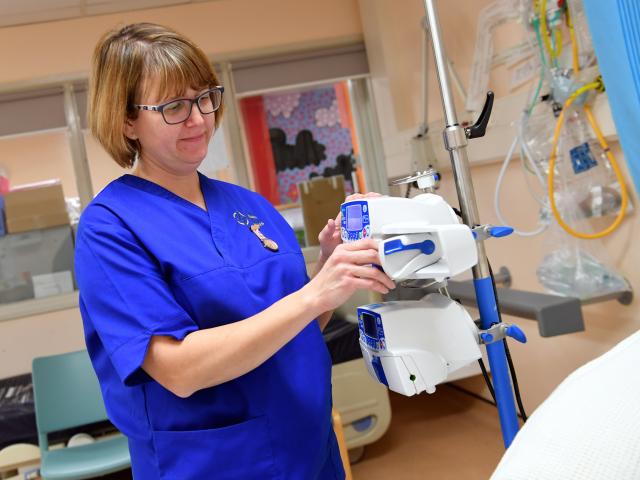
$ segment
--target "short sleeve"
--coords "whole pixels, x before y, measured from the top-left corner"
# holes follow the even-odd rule
[[[111,220],[88,224],[81,222],[76,245],[76,274],[80,293],[82,314],[86,329],[88,323],[95,332],[118,375],[125,385],[134,385],[150,379],[141,368],[152,335],[170,336],[181,341],[188,333],[198,330],[198,325],[177,302],[168,285],[157,262],[140,243],[132,232],[115,217]]]

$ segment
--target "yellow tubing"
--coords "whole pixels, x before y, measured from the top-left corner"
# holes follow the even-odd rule
[[[597,124],[589,107],[584,106],[585,112],[602,148],[607,156],[613,168],[621,189],[622,202],[618,215],[612,224],[602,231],[591,234],[576,231],[567,224],[562,218],[558,210],[555,202],[554,185],[554,173],[557,148],[561,130],[564,122],[564,114],[578,97],[587,91],[601,89],[602,85],[600,81],[596,81],[585,85],[579,88],[569,96],[565,103],[556,123],[553,140],[551,153],[549,161],[548,186],[548,191],[551,209],[555,219],[562,228],[568,233],[578,238],[585,239],[595,239],[603,237],[614,231],[621,223],[625,215],[628,202],[628,194],[620,168]]]
[[[566,11],[567,19],[567,23],[569,28],[570,38],[572,46],[572,57],[574,73],[577,75],[580,70],[579,59],[579,55],[577,42],[572,18],[570,15],[569,7],[567,5]]]
[[[562,52],[562,44],[563,40],[562,36],[562,32],[560,28],[556,28],[555,32],[556,36],[555,43],[555,50],[554,54],[555,58],[559,58]]]
[[[547,25],[547,0],[540,0],[538,4],[539,6],[539,10],[538,14],[540,18],[541,37],[542,37],[545,48],[547,50],[549,57],[551,63],[561,55],[562,49],[562,33],[560,28],[556,28],[555,35],[555,45],[552,47],[549,32]]]
[[[554,59],[554,52],[549,38],[549,34],[547,28],[547,18],[546,20],[547,13],[546,9],[547,5],[547,0],[539,0],[539,12],[540,22],[541,36],[546,50],[549,56],[550,64],[552,64]]]

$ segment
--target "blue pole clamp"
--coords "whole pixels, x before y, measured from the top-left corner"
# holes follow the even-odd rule
[[[490,236],[498,238],[507,236],[513,233],[514,231],[515,230],[511,227],[505,226],[494,226],[489,229],[489,232]]]
[[[483,225],[472,228],[472,233],[475,240],[481,239],[482,240],[492,237],[498,238],[508,236],[514,232],[514,228],[507,226],[502,226]]]
[[[506,330],[506,335],[513,338],[517,341],[521,343],[526,343],[527,341],[525,333],[516,325],[510,325]]]
[[[496,398],[497,405],[502,431],[503,439],[506,449],[510,446],[519,429],[519,424],[516,412],[515,403],[503,342],[495,342],[486,345]],[[474,284],[481,321],[482,328],[486,330],[500,321],[491,277],[474,280]],[[518,335],[517,329],[510,330],[514,335]]]
[[[516,325],[511,325],[503,322],[492,325],[488,330],[480,332],[479,336],[482,343],[489,344],[503,339],[508,336],[513,338],[520,343],[526,343],[526,336],[522,330]]]

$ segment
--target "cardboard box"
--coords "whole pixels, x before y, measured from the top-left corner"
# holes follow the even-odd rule
[[[73,231],[70,226],[64,226],[13,234],[9,234],[0,238],[0,303],[5,303],[71,292],[75,289],[74,272],[74,250]]]
[[[4,196],[7,233],[19,233],[39,229],[44,229],[57,226],[68,225],[69,221],[62,186],[58,180],[43,182],[15,187]]]
[[[318,236],[320,232],[327,223],[328,219],[334,218],[338,215],[341,205],[345,199],[344,177],[340,175],[329,177],[317,177],[309,181],[298,184],[300,202],[302,207],[305,230],[305,240],[307,246],[319,245]]]

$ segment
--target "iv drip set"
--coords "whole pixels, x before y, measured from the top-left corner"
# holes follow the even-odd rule
[[[541,206],[539,226],[531,231],[514,230],[517,235],[534,237],[549,228],[552,216],[566,233],[576,238],[590,240],[604,237],[619,227],[626,213],[629,201],[622,173],[592,111],[591,105],[595,96],[592,92],[604,92],[604,85],[595,65],[595,56],[590,42],[581,0],[522,0],[520,7],[532,44],[540,59],[540,73],[536,89],[518,122],[518,133],[508,152],[498,177],[494,198],[494,205],[498,218],[504,222],[504,216],[500,207],[500,192],[506,170],[518,145],[521,145],[521,157],[526,175],[533,173],[546,194],[544,199],[537,199]],[[608,227],[598,232],[583,232],[576,225],[591,217],[614,214],[615,218]],[[563,38],[570,38],[570,51],[563,51]],[[549,93],[541,95],[545,85]]]
[[[524,237],[533,237],[549,231],[545,245],[547,250],[536,271],[539,282],[549,293],[592,301],[631,290],[627,281],[607,264],[605,249],[596,241],[614,232],[621,224],[631,206],[621,170],[591,108],[597,96],[605,90],[597,65],[581,0],[499,0],[482,9],[477,30],[484,33],[483,42],[477,43],[471,75],[470,93],[466,101],[467,109],[478,103],[477,85],[488,86],[492,55],[491,28],[519,18],[526,29],[529,54],[538,59],[539,76],[534,91],[530,91],[521,116],[516,120],[517,134],[510,146],[499,172],[494,193],[494,209],[500,222],[510,224],[501,206],[501,192],[510,162],[518,150],[527,187],[538,205],[537,227],[529,230],[515,228],[515,234]],[[595,217],[609,217],[608,226],[598,231],[593,231]],[[521,48],[514,50],[520,57],[511,59],[512,64],[527,58]]]

